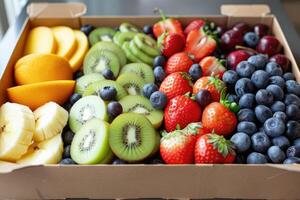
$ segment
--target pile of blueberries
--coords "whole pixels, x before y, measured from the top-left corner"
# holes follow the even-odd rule
[[[300,84],[296,83],[293,73],[284,71],[280,65],[273,61],[270,61],[267,56],[259,54],[249,57],[247,61],[243,61],[238,64],[236,70],[230,70],[225,72],[222,79],[226,83],[230,93],[228,99],[235,102],[240,106],[240,110],[237,114],[238,124],[236,132],[230,139],[235,144],[237,155],[237,163],[259,164],[268,163],[282,163],[287,164],[296,163],[300,163]]]

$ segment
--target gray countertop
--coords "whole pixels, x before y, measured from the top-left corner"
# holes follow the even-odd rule
[[[223,4],[269,4],[271,11],[277,17],[282,28],[286,36],[298,64],[300,63],[300,50],[298,47],[300,40],[298,34],[288,18],[288,17],[281,4],[280,0],[205,0],[78,0],[72,2],[84,2],[87,6],[87,11],[86,15],[153,15],[153,8],[159,7],[165,11],[168,15],[207,15],[220,14],[220,6]],[[18,17],[15,24],[11,27],[9,29],[0,44],[0,71],[7,63],[13,51],[23,24],[27,16],[25,7]],[[57,1],[30,0],[29,2],[70,2],[61,0]]]

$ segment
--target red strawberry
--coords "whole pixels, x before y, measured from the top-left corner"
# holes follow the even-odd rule
[[[203,76],[196,81],[193,87],[193,94],[197,94],[201,89],[205,89],[209,91],[211,94],[213,101],[215,101],[219,102],[220,100],[221,93],[225,86],[224,82],[222,81],[218,78],[211,76]]]
[[[163,81],[160,86],[159,92],[160,91],[164,93],[165,93],[168,99],[169,100],[179,95],[182,95],[192,91],[192,89],[191,85],[192,85],[190,76],[187,73],[183,72],[176,72],[167,76]]]
[[[201,108],[196,102],[186,95],[180,95],[170,100],[167,105],[164,112],[164,121],[165,129],[169,132],[175,130],[179,127],[180,128],[185,128],[189,123],[194,122],[200,121],[201,117]]]
[[[208,133],[209,133],[211,132],[207,129],[203,127],[201,122],[194,122],[189,124],[182,130],[184,131],[188,134],[192,134],[198,137],[204,135]]]
[[[184,52],[180,52],[173,55],[169,58],[166,64],[165,69],[166,73],[169,74],[176,72],[188,72],[190,68],[193,63],[192,59],[188,56],[188,54]]]
[[[185,35],[188,35],[189,32],[193,30],[198,30],[205,25],[205,21],[201,19],[196,19],[198,20],[194,20],[188,24],[184,30]]]
[[[156,38],[159,38],[162,34],[166,32],[171,35],[176,33],[180,35],[183,39],[185,39],[184,32],[183,34],[182,26],[179,20],[171,18],[167,18],[161,9],[158,9],[159,12],[162,18],[162,20],[158,22],[153,25],[153,32]]]
[[[192,30],[188,35],[186,41],[185,51],[193,55],[193,59],[197,62],[198,62],[203,58],[211,54],[216,48],[217,44],[215,40],[212,36],[207,35],[202,29],[198,30]]]
[[[234,152],[230,153],[226,156],[226,157],[224,161],[225,165],[226,164],[234,163],[235,159],[236,156]]]
[[[169,57],[176,53],[181,52],[184,48],[185,44],[185,40],[178,34],[169,34],[168,33],[161,35],[158,39],[158,43],[160,44],[162,53],[164,56]]]
[[[195,163],[198,164],[202,164],[207,163],[212,164],[216,163],[217,164],[233,162],[232,157],[228,158],[227,159],[228,155],[235,155],[232,142],[229,140],[227,140],[222,136],[215,134],[207,134],[198,138],[195,145]]]
[[[202,123],[204,127],[211,131],[215,131],[217,134],[226,136],[230,134],[235,130],[237,123],[237,119],[234,113],[229,110],[226,106],[218,102],[213,102],[206,107],[203,112],[202,119]]]
[[[197,138],[178,130],[175,131],[170,133],[163,136],[161,140],[160,147],[160,152],[161,156],[165,163],[170,164],[190,164],[194,163],[194,146]]]
[[[222,78],[223,74],[226,70],[226,69],[223,64],[223,61],[218,60],[216,57],[212,56],[207,56],[200,61],[199,65],[201,66],[202,70],[203,76],[215,76],[221,78]]]

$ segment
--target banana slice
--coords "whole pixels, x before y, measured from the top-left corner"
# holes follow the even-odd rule
[[[35,129],[35,125],[34,116],[31,110],[27,106],[19,105],[21,104],[11,103],[7,102],[1,106],[0,111],[0,160],[11,161],[13,162],[17,160],[26,153],[29,146],[32,142],[33,133]]]
[[[64,128],[68,121],[68,112],[63,108],[59,105],[53,102],[49,102],[40,107],[34,111],[34,116],[36,123],[35,131],[33,136],[33,140],[36,142],[41,142],[49,139],[62,132],[63,128]]]
[[[63,148],[63,142],[61,136],[61,134],[58,134],[50,139],[36,144],[33,144],[30,149],[21,159],[17,161],[18,164],[29,165],[53,164],[57,164],[62,158]]]

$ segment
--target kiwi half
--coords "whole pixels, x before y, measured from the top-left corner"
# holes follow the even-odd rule
[[[106,121],[108,120],[108,116],[106,106],[104,101],[98,96],[90,95],[92,96],[87,96],[80,99],[71,107],[69,117],[69,126],[71,130],[75,133],[77,133],[84,124],[88,121],[92,119],[97,118]]]
[[[85,57],[83,65],[83,70],[84,74],[95,73],[100,73],[105,69],[110,69],[113,73],[115,77],[119,75],[120,65],[119,60],[116,54],[110,51],[101,50],[95,49],[89,51]]]
[[[130,41],[129,45],[130,49],[133,54],[134,55],[144,62],[144,63],[151,64],[153,63],[153,58],[149,56],[136,46],[136,45],[133,40],[131,41]]]
[[[133,32],[137,33],[140,32],[138,28],[136,26],[129,23],[127,23],[125,22],[121,24],[119,28],[121,32]]]
[[[105,160],[110,152],[109,141],[108,143],[109,137],[109,124],[99,119],[92,119],[82,126],[82,127],[75,135],[71,145],[71,151],[70,149],[71,156],[74,161],[79,164],[96,164],[104,162],[109,162]]]
[[[119,102],[122,106],[123,110],[123,112],[130,112],[134,113],[141,114],[145,115],[149,121],[150,121],[154,128],[157,128],[161,126],[163,119],[163,111],[154,109],[149,99],[146,98],[142,96],[132,95],[128,95],[120,100]]]
[[[138,48],[142,50],[142,51],[150,56],[154,57],[160,55],[160,50],[158,49],[156,41],[154,39],[147,35],[142,33],[139,33],[135,35],[133,40]]]
[[[113,37],[115,33],[115,30],[111,28],[107,27],[100,27],[95,29],[89,34],[88,38],[91,46],[95,44],[100,41],[109,41],[111,42]]]
[[[137,63],[143,63],[143,61],[141,60],[133,54],[130,48],[130,47],[129,43],[131,42],[124,42],[122,46],[122,50],[123,49],[125,53],[127,58],[128,58],[129,61]]]
[[[89,73],[91,74],[87,74],[81,77],[76,80],[75,93],[78,93],[82,95],[86,89],[89,85],[95,82],[100,81],[106,79],[99,73]]]
[[[115,155],[121,159],[132,163],[140,161],[148,157],[153,151],[155,147],[156,139],[156,132],[146,117],[142,115],[134,113],[125,113],[120,115],[114,119],[110,126],[109,139],[109,143],[112,150]]]
[[[122,46],[124,42],[129,41],[131,41],[134,37],[137,34],[133,32],[118,32],[114,35],[113,40],[113,42],[119,45],[120,46]]]
[[[142,93],[143,87],[146,83],[140,76],[136,74],[131,72],[126,72],[128,73],[122,73],[124,74],[120,75],[116,81],[118,83],[126,90],[128,94],[135,95],[141,95]]]
[[[83,94],[83,96],[94,95],[98,95],[99,97],[99,91],[106,86],[111,86],[115,88],[117,92],[117,94],[116,99],[119,100],[128,95],[125,89],[120,84],[115,81],[109,80],[103,80],[101,81],[95,82],[91,84],[88,86]]]
[[[155,77],[154,79],[154,75],[151,66],[147,64],[143,63],[131,63],[122,67],[120,74],[126,73],[127,72],[131,72],[135,73],[141,77],[142,78],[143,78],[146,83],[154,83]]]

